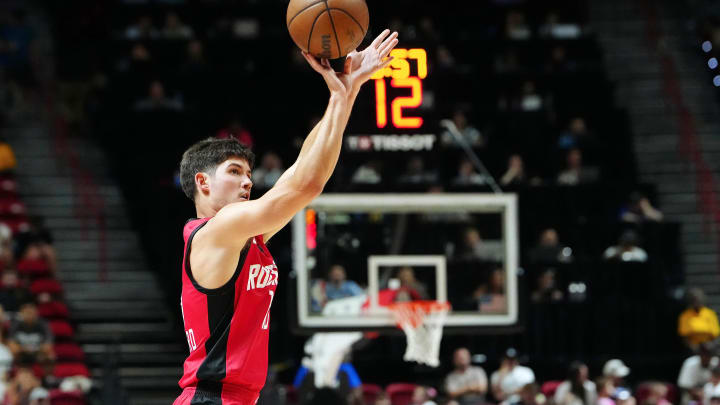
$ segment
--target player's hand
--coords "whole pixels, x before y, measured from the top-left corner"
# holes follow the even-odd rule
[[[346,58],[342,79],[345,83],[346,87],[350,89],[357,89],[363,84],[368,81],[375,72],[388,66],[393,58],[388,56],[398,43],[398,33],[385,29],[364,51],[358,52],[355,50],[349,53]]]
[[[345,81],[339,78],[345,74],[335,72],[327,59],[323,58],[319,60],[314,56],[306,52],[302,51],[302,54],[314,70],[321,74],[327,85],[331,93],[334,94],[345,96],[347,93],[348,88],[346,86]]]

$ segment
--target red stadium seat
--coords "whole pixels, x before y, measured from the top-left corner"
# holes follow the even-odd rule
[[[72,327],[67,321],[61,320],[54,320],[49,322],[52,331],[55,338],[59,340],[68,339],[74,337],[74,332]]]
[[[42,379],[45,377],[45,370],[41,364],[33,364],[31,368],[33,373],[37,378]]]
[[[415,384],[407,383],[391,383],[386,388],[386,392],[390,400],[392,405],[408,405],[411,403],[414,390],[415,390],[416,386]]]
[[[557,380],[553,380],[551,381],[547,381],[541,385],[541,392],[548,398],[552,398],[554,395],[558,387],[563,381]]]
[[[69,315],[69,311],[67,307],[63,302],[57,301],[51,301],[53,302],[42,303],[38,305],[38,312],[40,316],[44,318],[49,320],[62,319],[67,319]]]
[[[12,197],[7,198],[0,198],[0,216],[5,218],[16,217],[25,215],[27,211],[25,205],[20,201]]]
[[[53,373],[54,376],[59,378],[75,376],[81,376],[90,377],[90,373],[86,365],[82,363],[59,363],[55,365]]]
[[[44,278],[33,281],[30,286],[30,291],[35,295],[45,292],[52,294],[57,294],[62,293],[62,286],[57,280],[49,278]]]
[[[64,392],[58,389],[54,389],[50,391],[50,401],[51,405],[86,405],[87,403],[83,393],[79,391],[69,392]]]
[[[382,392],[382,388],[378,385],[374,384],[362,384],[362,389],[363,401],[366,405],[370,405],[374,404],[377,398],[380,394]]]
[[[30,226],[26,218],[24,217],[18,217],[3,219],[2,222],[6,225],[12,230],[13,234],[16,234],[20,232],[29,230]]]
[[[31,277],[35,277],[48,276],[51,274],[49,267],[46,261],[42,260],[36,260],[22,259],[17,264],[17,270],[20,275],[26,275]]]
[[[59,343],[54,345],[54,351],[58,361],[69,362],[74,361],[83,362],[85,358],[85,354],[80,346],[74,343]]]

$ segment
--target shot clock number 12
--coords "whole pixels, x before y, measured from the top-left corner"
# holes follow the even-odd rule
[[[420,128],[423,123],[422,117],[403,116],[403,110],[420,107],[423,100],[423,93],[422,80],[427,77],[427,55],[425,50],[420,48],[413,49],[393,49],[390,54],[394,59],[389,66],[375,73],[371,78],[375,80],[376,102],[376,122],[378,128],[386,128],[388,121],[388,103],[386,78],[391,78],[390,83],[391,88],[405,88],[410,89],[410,97],[395,97],[390,104],[392,124],[395,128]],[[416,65],[416,74],[411,76],[411,61]]]

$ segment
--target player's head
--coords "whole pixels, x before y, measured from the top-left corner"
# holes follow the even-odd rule
[[[180,167],[180,178],[183,191],[198,207],[202,205],[211,211],[216,212],[226,205],[231,203],[249,200],[252,185],[251,172],[254,162],[254,154],[234,138],[228,139],[222,139],[208,138],[193,145],[184,152]]]

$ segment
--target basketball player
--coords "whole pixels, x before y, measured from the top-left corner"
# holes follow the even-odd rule
[[[322,75],[330,91],[330,99],[325,115],[305,140],[295,163],[282,175],[273,188],[257,200],[250,200],[253,154],[234,139],[206,139],[192,146],[183,154],[180,170],[182,189],[195,205],[198,219],[189,220],[183,231],[185,245],[182,280],[181,307],[190,353],[184,364],[184,374],[179,383],[183,391],[173,405],[251,405],[256,403],[267,375],[269,322],[270,310],[278,280],[278,270],[266,245],[267,241],[318,195],[330,177],[338,160],[344,131],[358,91],[374,72],[387,66],[392,58],[382,61],[398,43],[397,34],[385,29],[363,52],[353,52],[347,56],[342,73],[335,72],[327,60],[319,60],[308,54],[302,53],[313,69]]]

